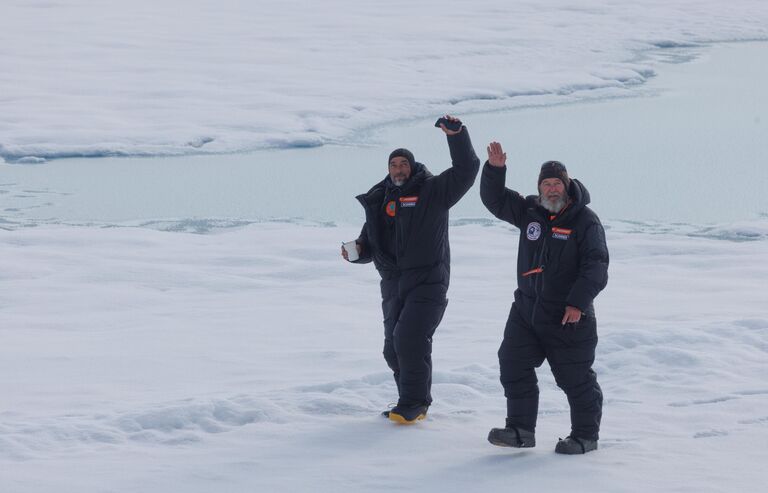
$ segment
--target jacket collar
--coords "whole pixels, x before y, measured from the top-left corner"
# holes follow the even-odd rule
[[[433,176],[431,172],[421,163],[417,162],[414,168],[415,172],[411,176],[402,186],[398,187],[394,185],[388,175],[381,181],[375,185],[366,193],[357,197],[362,198],[369,204],[374,205],[376,201],[381,201],[383,197],[399,189],[401,195],[410,193],[418,189],[426,179]]]

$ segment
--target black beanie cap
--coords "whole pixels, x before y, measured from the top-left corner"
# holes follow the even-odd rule
[[[389,156],[388,163],[395,157],[403,157],[408,160],[410,166],[414,169],[415,161],[414,156],[412,152],[404,148],[398,148],[391,152]]]
[[[538,185],[540,185],[543,180],[550,178],[557,178],[561,180],[568,191],[570,180],[565,166],[560,161],[548,161],[542,164],[538,180]]]

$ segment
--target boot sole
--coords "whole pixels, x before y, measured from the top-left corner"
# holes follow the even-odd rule
[[[398,413],[390,412],[388,417],[390,421],[392,421],[398,424],[406,424],[404,425],[414,424],[419,421],[423,420],[427,417],[425,413],[419,415],[412,420],[408,420],[404,417]]]
[[[591,447],[587,445],[582,452],[581,448],[578,449],[563,449],[565,448],[558,449],[556,446],[555,453],[563,455],[583,455],[590,452],[598,449],[597,445]]]

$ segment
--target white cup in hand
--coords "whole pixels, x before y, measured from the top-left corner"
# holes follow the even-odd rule
[[[351,241],[343,244],[343,248],[347,253],[349,262],[355,261],[359,259],[359,256],[356,241]]]

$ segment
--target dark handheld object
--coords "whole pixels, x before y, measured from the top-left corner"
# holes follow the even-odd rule
[[[441,128],[440,127],[441,124],[444,124],[447,129],[453,131],[460,131],[462,126],[462,121],[455,121],[449,120],[444,117],[440,117],[435,123],[435,127]]]

